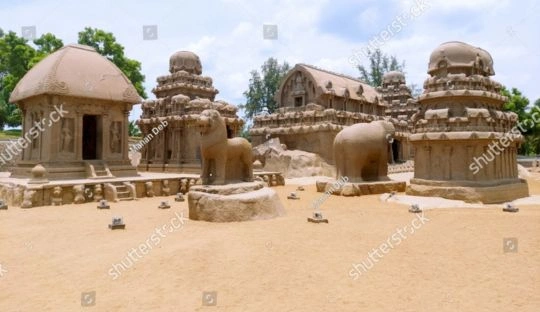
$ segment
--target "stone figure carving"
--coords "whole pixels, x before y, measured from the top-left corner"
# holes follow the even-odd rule
[[[364,88],[363,88],[362,84],[359,84],[356,93],[358,96],[362,96],[364,92]]]
[[[15,206],[20,206],[23,200],[24,190],[25,189],[21,186],[16,186],[14,189],[12,203]],[[6,198],[2,196],[1,196],[0,198]]]
[[[151,181],[147,181],[146,183],[145,181],[145,185],[146,195],[148,197],[152,197],[154,196],[153,183]]]
[[[22,205],[21,203],[21,208],[31,208],[33,204],[32,202],[34,195],[37,192],[34,190],[28,190],[28,189],[24,191],[23,200]]]
[[[74,198],[74,203],[77,204],[81,204],[85,202],[84,189],[84,185],[75,185],[73,186]]]
[[[73,152],[73,146],[72,141],[73,143],[72,119],[63,119],[62,121],[61,138],[61,151],[68,152]]]
[[[374,181],[379,181],[388,180],[387,174],[388,168],[388,145],[395,133],[395,129],[391,122],[383,121],[374,121],[370,123],[363,123],[355,124],[344,129],[337,134],[334,141],[333,149],[338,179],[342,177],[348,177],[350,182]]]
[[[94,199],[97,203],[98,202],[103,199],[103,190],[101,184],[96,184],[94,187],[94,195],[93,193]]]
[[[162,195],[164,196],[168,196],[170,195],[170,191],[169,182],[168,180],[164,180],[162,183]]]
[[[236,138],[228,139],[225,123],[218,111],[210,109],[202,112],[198,121],[201,137],[201,148],[202,170],[201,178],[204,185],[213,184],[224,184],[233,182],[248,181],[253,181],[252,157],[252,148],[250,143],[244,138]]]
[[[187,193],[189,189],[189,185],[188,184],[189,180],[184,178],[182,179],[180,179],[180,193],[186,194]]]
[[[62,187],[58,186],[55,186],[53,189],[51,197],[51,201],[52,205],[61,205],[63,204],[62,199]]]
[[[117,122],[111,122],[110,133],[110,149],[111,153],[120,153],[121,149],[121,132],[120,127],[121,123],[116,121]]]

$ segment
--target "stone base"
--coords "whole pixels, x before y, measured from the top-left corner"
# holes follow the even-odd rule
[[[410,184],[407,188],[406,193],[410,195],[436,197],[441,197],[451,199],[462,200],[469,203],[477,203],[492,204],[508,202],[519,198],[528,197],[529,193],[528,186],[526,180],[518,179],[495,185],[482,186],[476,185],[458,186],[454,184],[445,186],[443,182],[428,181],[417,179],[412,179]]]
[[[98,202],[102,199],[112,202],[131,198],[123,198],[121,193],[128,193],[132,199],[156,196],[166,196],[177,193],[187,193],[191,187],[200,182],[198,176],[187,174],[155,173],[142,173],[136,177],[88,179],[60,180],[51,180],[47,183],[41,184],[35,184],[29,183],[29,179],[22,179],[10,177],[0,177],[0,197],[7,205],[26,208],[53,205],[80,204],[91,202]],[[29,195],[28,199],[23,206],[24,193],[34,191],[34,195]],[[125,186],[124,191],[118,191],[118,186]],[[98,184],[100,192],[95,191]]]
[[[328,192],[329,194],[347,196],[356,196],[397,192],[404,192],[406,188],[406,182],[394,181],[381,181],[345,183],[341,181],[331,180],[326,181],[316,181],[317,192]]]
[[[309,217],[307,219],[308,222],[317,223],[329,223],[327,219],[320,219]]]
[[[198,220],[212,222],[234,222],[256,220],[269,219],[284,215],[285,211],[275,191],[267,187],[261,182],[247,182],[225,185],[205,186],[199,185],[191,187],[188,196],[189,218],[192,220]]]
[[[110,224],[108,225],[109,229],[113,230],[118,229],[125,229],[126,225],[124,224],[112,225],[114,224]]]

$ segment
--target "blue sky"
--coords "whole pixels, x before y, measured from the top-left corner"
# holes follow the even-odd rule
[[[255,1],[233,0],[207,1],[117,1],[103,0],[83,1],[52,0],[48,1],[0,1],[0,28],[20,33],[23,26],[36,26],[37,35],[50,32],[61,38],[65,44],[76,42],[78,33],[86,26],[96,27],[112,32],[124,47],[127,56],[141,61],[143,73],[146,77],[145,87],[150,95],[157,77],[168,73],[169,56],[179,50],[191,50],[200,56],[203,66],[203,75],[213,77],[215,87],[221,90],[217,97],[236,105],[245,102],[242,93],[247,89],[250,71],[258,68],[269,57],[275,57],[292,65],[301,62],[358,77],[358,71],[351,62],[354,52],[361,49],[404,14],[409,14],[402,27],[381,43],[380,49],[405,61],[408,83],[414,83],[421,86],[426,76],[427,64],[430,53],[441,43],[454,40],[463,41],[488,50],[494,59],[496,75],[494,79],[510,87],[518,87],[532,102],[540,97],[540,89],[536,73],[540,72],[540,3],[532,0],[517,1],[503,0],[416,0],[412,1],[374,0],[299,0]],[[263,24],[275,24],[278,28],[278,40],[264,40],[262,33]],[[158,25],[158,40],[143,40],[142,31],[143,25]],[[140,117],[140,108],[138,104],[129,116],[132,120]],[[356,61],[363,63],[367,61],[360,53]]]

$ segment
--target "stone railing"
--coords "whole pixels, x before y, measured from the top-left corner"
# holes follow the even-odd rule
[[[287,127],[307,125],[311,125],[326,124],[330,123],[340,125],[351,125],[356,123],[369,122],[375,120],[383,119],[383,117],[361,113],[342,111],[337,111],[333,109],[327,109],[323,111],[307,111],[269,114],[264,116],[256,116],[254,119],[254,125],[252,129],[263,128],[267,127],[270,128]]]
[[[388,173],[390,174],[406,172],[414,172],[414,160],[409,160],[403,163],[393,164],[389,164],[388,167]]]

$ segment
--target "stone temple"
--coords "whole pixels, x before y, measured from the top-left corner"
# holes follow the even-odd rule
[[[270,138],[276,137],[290,149],[297,149],[318,154],[329,163],[333,163],[333,153],[330,147],[337,133],[347,126],[357,123],[382,119],[385,112],[385,106],[380,95],[375,89],[359,79],[335,73],[305,64],[297,64],[285,77],[275,97],[278,104],[278,110],[271,114],[262,114],[255,117],[253,126],[250,132],[254,146],[263,143]]]
[[[173,54],[170,58],[169,74],[157,78],[157,85],[152,91],[157,98],[153,100],[146,100],[142,102],[142,115],[137,123],[143,135],[143,141],[139,149],[141,153],[141,161],[138,167],[139,171],[200,172],[201,157],[200,152],[200,136],[197,124],[199,114],[206,109],[216,109],[225,120],[227,132],[227,137],[231,138],[239,134],[244,123],[237,115],[237,107],[220,100],[213,101],[218,91],[214,88],[212,78],[202,75],[202,65],[198,56],[192,52],[180,51]]]
[[[407,87],[405,77],[403,73],[396,71],[390,71],[383,76],[382,85],[375,89],[381,94],[383,100],[386,106],[384,116],[389,118],[396,130],[392,147],[390,162],[402,161],[410,159],[414,156],[414,151],[408,139],[412,129],[411,117],[418,112],[418,101],[411,95],[411,90]]]
[[[22,132],[25,136],[19,140],[23,148],[20,154],[21,159],[12,170],[11,178],[31,178],[31,169],[39,163],[46,169],[48,179],[65,179],[137,176],[136,169],[132,166],[128,157],[128,116],[133,104],[139,103],[141,99],[127,77],[112,63],[88,46],[71,44],[53,53],[34,66],[17,84],[10,97],[10,102],[17,104],[22,113]]]
[[[485,50],[460,42],[448,42],[442,44],[433,51],[430,57],[428,69],[429,78],[424,81],[424,92],[418,99],[421,109],[413,118],[414,130],[409,139],[415,149],[415,173],[407,192],[412,195],[435,196],[488,203],[498,203],[528,196],[527,182],[518,178],[517,161],[517,149],[523,138],[515,127],[518,120],[516,113],[502,111],[506,98],[500,94],[501,84],[489,78],[495,74],[491,55]]]

